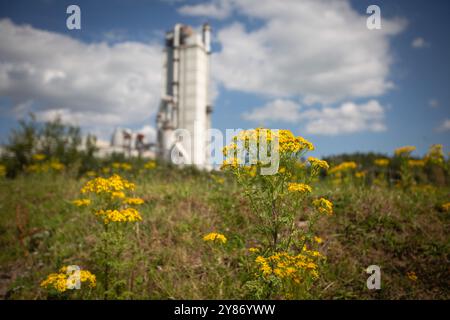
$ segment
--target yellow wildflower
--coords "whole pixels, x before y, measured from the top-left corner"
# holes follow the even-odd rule
[[[425,157],[425,161],[431,163],[439,165],[442,165],[444,162],[444,158],[443,145],[441,144],[433,144],[429,149],[428,153]]]
[[[328,170],[329,168],[329,167],[328,163],[324,160],[320,160],[314,157],[309,157],[308,160],[310,163],[312,167],[324,168],[322,169]]]
[[[418,160],[410,159],[412,160],[408,160],[408,165],[412,167],[421,167],[425,166],[425,161],[423,160]]]
[[[258,256],[255,260],[263,277],[273,275],[281,279],[286,279],[298,284],[305,275],[308,274],[313,278],[318,277],[317,266],[316,260],[322,256],[319,253],[315,251],[304,250],[301,254],[293,255],[286,252],[278,252],[266,258],[262,256]]]
[[[359,171],[355,173],[355,177],[358,178],[364,178],[366,175],[366,171]]]
[[[142,221],[142,218],[140,214],[136,209],[132,208],[125,208],[127,209],[117,210],[97,210],[96,215],[103,219],[103,223],[107,224],[111,222],[133,222]]]
[[[122,164],[118,162],[114,162],[113,164],[112,162],[112,167],[115,169],[120,169],[121,165]]]
[[[115,198],[122,199],[126,197],[125,193],[122,191],[112,191],[111,194],[111,198]]]
[[[86,174],[88,177],[95,177],[97,175],[95,171],[87,171]]]
[[[50,162],[50,166],[53,170],[58,171],[59,171],[63,170],[65,166],[63,164],[56,160],[54,160]]]
[[[410,272],[406,272],[408,273],[406,274],[409,279],[413,281],[417,281],[418,279],[418,278],[415,272],[413,271],[408,271]]]
[[[233,142],[228,145],[222,148],[222,152],[225,157],[234,157],[236,154],[237,149],[238,151],[238,145],[235,143]]]
[[[239,165],[242,162],[236,157],[233,158],[224,160],[220,169],[222,170],[229,169],[236,169]]]
[[[401,157],[407,157],[409,156],[411,152],[412,152],[417,148],[414,146],[406,146],[398,148],[394,152],[396,156]]]
[[[255,247],[252,247],[247,250],[250,250],[248,251],[252,253],[256,253],[260,252],[260,249]]]
[[[442,206],[442,208],[443,210],[448,212],[450,209],[450,202],[446,202],[448,203],[444,203]]]
[[[223,234],[217,233],[211,232],[213,233],[209,233],[203,237],[203,240],[206,241],[211,241],[213,242],[217,240],[218,242],[222,242],[224,245],[227,241],[227,239]]]
[[[144,203],[144,200],[140,198],[126,198],[123,202],[123,203],[131,205],[140,205]]]
[[[288,154],[295,154],[307,150],[313,150],[314,148],[313,144],[301,136],[295,137],[290,130],[274,130],[262,128],[255,128],[257,129],[244,130],[238,133],[238,135],[234,137],[232,143],[224,147],[222,151],[227,160],[224,163],[223,168],[236,168],[239,164],[237,159],[237,155],[240,148],[247,150],[247,151],[251,149],[251,145],[255,145],[257,149],[262,148],[259,144],[266,141],[267,145],[268,150],[276,137],[278,141],[278,145],[274,145],[273,148],[281,153]],[[237,144],[238,140],[242,143]]]
[[[389,159],[381,158],[379,159],[375,159],[374,164],[375,162],[375,165],[382,167],[388,166],[389,164]]]
[[[338,173],[349,170],[356,169],[357,165],[355,162],[351,161],[347,162],[343,162],[340,164],[332,168],[328,171],[330,175],[331,174]]]
[[[35,154],[32,156],[33,160],[40,161],[44,160],[47,157],[45,156],[47,155],[43,154],[37,153],[39,154]]]
[[[6,166],[0,164],[0,177],[4,177],[6,174]]]
[[[106,178],[98,177],[94,179],[89,181],[85,184],[81,190],[82,193],[88,193],[88,192],[100,194],[103,193],[109,193],[123,191],[127,189],[134,190],[135,186],[134,184],[122,178],[119,175],[115,174],[112,177]]]
[[[301,183],[289,183],[288,186],[288,191],[293,192],[307,193],[311,193],[312,192],[312,188],[309,185]]]
[[[77,270],[75,270],[70,274],[67,272],[68,268],[66,267],[62,267],[58,273],[52,273],[48,275],[46,279],[41,282],[40,286],[48,289],[52,288],[62,293],[69,289],[75,289],[76,287],[74,286],[78,280],[82,283],[87,283],[93,289],[96,285],[96,276],[87,270],[79,270],[79,279],[73,276]]]
[[[323,243],[323,239],[319,237],[315,236],[314,237],[314,241],[319,244]]]
[[[156,162],[154,161],[150,161],[144,164],[144,168],[150,170],[156,168]]]
[[[132,169],[132,165],[128,163],[122,163],[121,166],[122,169],[126,171],[130,171]]]
[[[328,200],[324,198],[320,198],[313,201],[313,205],[317,208],[319,212],[329,214],[327,215],[332,215],[333,213],[333,203]]]
[[[76,199],[72,201],[73,204],[79,207],[83,206],[87,206],[91,204],[91,200],[89,199]]]

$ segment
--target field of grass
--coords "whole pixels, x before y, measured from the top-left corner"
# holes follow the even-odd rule
[[[247,198],[231,176],[162,167],[127,178],[138,186],[135,193],[146,202],[139,208],[143,221],[137,225],[130,226],[126,237],[133,253],[124,252],[117,280],[112,285],[119,299],[231,299],[250,298],[246,284],[250,277],[253,260],[247,250],[261,242],[257,218],[251,211]],[[449,213],[442,210],[442,204],[448,202],[450,189],[446,187],[428,187],[405,190],[400,188],[352,183],[335,185],[326,180],[315,182],[314,194],[328,197],[334,203],[334,215],[319,219],[315,232],[322,240],[318,249],[326,258],[318,279],[304,298],[313,299],[450,299],[449,236]],[[80,189],[87,180],[86,176],[78,179],[68,173],[48,173],[25,174],[13,179],[0,179],[0,299],[40,299],[53,298],[39,285],[47,275],[58,270],[61,266],[74,264],[98,274],[103,271],[96,261],[96,251],[102,227],[88,208],[74,206],[71,201],[80,197]],[[366,268],[371,265],[381,266],[381,290],[368,290]],[[228,242],[218,249],[202,241],[203,235],[215,231],[226,235]],[[92,289],[87,297],[94,300],[104,298],[97,289]],[[300,215],[296,223],[299,229],[304,223]],[[408,272],[415,272],[417,280],[407,276]],[[69,293],[57,298],[74,298]]]

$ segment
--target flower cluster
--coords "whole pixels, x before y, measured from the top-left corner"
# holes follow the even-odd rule
[[[248,248],[248,251],[251,253],[259,253],[260,251],[260,249],[255,247],[252,247]]]
[[[313,168],[322,168],[326,170],[330,169],[328,164],[325,160],[321,160],[314,157],[309,157],[308,160]]]
[[[39,153],[32,155],[32,159],[36,161],[42,161],[46,159],[46,155],[44,154]]]
[[[103,223],[107,224],[111,222],[133,222],[142,221],[142,218],[140,214],[136,209],[132,208],[124,208],[126,209],[116,210],[110,210],[112,209],[104,210],[98,210],[95,214],[100,217],[103,218]]]
[[[216,183],[220,184],[224,184],[225,181],[224,178],[219,177],[214,175],[211,175],[212,181],[213,179]]]
[[[229,158],[224,160],[221,166],[221,170],[230,169],[235,169],[239,166],[241,162],[237,157],[232,157],[234,158]]]
[[[265,277],[274,276],[280,279],[292,280],[295,284],[300,284],[304,277],[305,273],[309,275],[312,279],[316,279],[319,277],[317,260],[323,256],[317,251],[311,251],[306,249],[306,246],[301,253],[296,255],[292,255],[286,252],[279,252],[267,257],[260,256],[256,257],[255,261],[262,276]]]
[[[6,175],[6,168],[5,166],[0,164],[0,177],[2,177]]]
[[[389,159],[381,158],[379,159],[375,159],[374,163],[376,166],[385,167],[389,165]]]
[[[79,207],[85,206],[89,206],[91,204],[91,200],[89,199],[76,199],[72,201],[73,204]]]
[[[130,171],[132,169],[132,165],[128,163],[114,162],[112,165],[113,168],[119,170]]]
[[[89,181],[85,185],[81,190],[82,193],[90,193],[88,192],[99,194],[111,194],[114,192],[122,192],[125,190],[135,190],[135,185],[123,178],[116,174],[115,174],[108,178],[99,177]]]
[[[98,174],[94,171],[91,170],[86,172],[86,176],[91,177],[96,177],[97,175]]]
[[[304,150],[314,150],[314,146],[312,143],[300,136],[296,137],[290,130],[278,130],[279,149],[280,153],[297,153]]]
[[[357,165],[356,163],[352,161],[347,161],[349,162],[343,162],[340,164],[330,169],[328,172],[331,174],[348,171],[354,169],[356,169]]]
[[[288,191],[291,192],[310,193],[312,192],[312,188],[309,185],[301,183],[289,183],[288,186]]]
[[[324,161],[326,160],[321,160],[313,157],[309,157],[308,160],[311,165],[311,168],[315,176],[316,175],[320,172],[320,169],[328,170],[329,167],[328,162]]]
[[[148,170],[151,170],[156,168],[156,162],[154,161],[148,161],[148,162],[144,164],[144,168]]]
[[[144,203],[144,200],[140,198],[126,198],[123,202],[124,204],[135,205],[140,205]]]
[[[58,159],[53,159],[49,161],[40,162],[28,165],[25,169],[27,172],[36,173],[45,173],[50,171],[54,171],[58,172],[62,171],[65,167],[64,164],[60,163]]]
[[[222,169],[230,168],[234,169],[243,164],[240,160],[238,154],[239,151],[246,151],[252,153],[263,150],[261,144],[261,143],[265,143],[268,150],[279,152],[282,155],[297,155],[304,151],[314,150],[313,144],[304,138],[299,136],[294,136],[290,130],[274,130],[261,128],[240,131],[233,139],[231,143],[223,148],[223,153],[225,157],[222,167]],[[252,150],[254,146],[257,150]],[[321,163],[322,167],[325,164]]]
[[[443,144],[433,144],[429,149],[428,153],[425,157],[425,161],[429,163],[438,164],[436,165],[441,165],[445,162],[444,161]]]
[[[408,271],[410,272],[406,272],[408,273],[406,274],[409,280],[410,279],[412,281],[417,281],[418,279],[418,278],[415,272],[413,271]]]
[[[135,184],[130,182],[116,174],[115,174],[108,178],[98,177],[89,181],[82,187],[81,192],[84,193],[92,193],[96,195],[107,196],[99,198],[102,200],[100,210],[93,208],[93,211],[97,217],[101,218],[105,226],[111,222],[133,222],[142,221],[142,218],[139,212],[135,209],[127,206],[132,205],[140,205],[144,203],[143,199],[135,197],[127,197],[126,191],[135,189]],[[84,200],[83,202],[77,202],[80,204],[84,204]]]
[[[220,242],[224,244],[227,242],[227,238],[222,234],[218,233],[211,232],[213,233],[210,233],[206,234],[203,238],[204,241]]]
[[[405,147],[400,147],[395,150],[394,154],[398,157],[407,157],[417,148],[414,146],[403,146]]]
[[[77,270],[73,270],[71,274],[68,271],[68,266],[60,268],[59,273],[50,273],[45,280],[41,282],[40,286],[49,289],[51,288],[56,290],[61,293],[62,293],[69,289],[74,289],[77,281],[80,281],[80,283],[87,283],[91,289],[96,286],[96,276],[87,270],[79,270],[79,278],[76,277]]]
[[[426,163],[424,160],[418,159],[420,160],[411,159],[409,160],[408,161],[408,165],[411,167],[424,167]]]
[[[313,201],[313,204],[319,212],[331,215],[333,214],[333,203],[328,200],[324,198],[320,198]]]
[[[367,171],[357,171],[359,172],[355,172],[355,177],[358,178],[363,178],[367,175]]]

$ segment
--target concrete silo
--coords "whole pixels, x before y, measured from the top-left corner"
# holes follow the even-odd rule
[[[212,108],[210,104],[209,88],[210,56],[211,48],[210,44],[211,30],[208,24],[203,25],[201,33],[196,32],[189,26],[178,24],[166,34],[163,64],[163,76],[162,97],[157,119],[157,130],[158,154],[161,159],[177,164],[193,164],[201,169],[210,169],[209,153],[207,149],[208,139],[207,131],[211,125],[211,116]]]

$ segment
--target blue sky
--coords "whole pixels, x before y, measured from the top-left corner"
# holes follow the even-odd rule
[[[344,152],[367,151],[390,153],[397,147],[404,145],[417,145],[416,155],[423,154],[432,143],[441,143],[448,153],[450,130],[450,44],[448,40],[450,3],[446,1],[315,1],[295,1],[290,11],[289,2],[224,0],[211,1],[51,1],[17,1],[0,1],[0,35],[2,42],[0,53],[0,140],[5,141],[9,131],[27,111],[35,111],[44,120],[57,112],[106,139],[118,124],[151,133],[160,92],[161,53],[164,32],[180,21],[197,27],[207,20],[212,26],[214,38],[212,64],[216,96],[214,103],[213,127],[223,130],[230,128],[249,128],[261,125],[277,128],[286,128],[309,139],[317,146],[316,155],[322,156]],[[71,4],[80,5],[82,15],[82,30],[66,29],[66,7]],[[381,7],[382,30],[367,30],[365,23],[367,6],[377,4]]]

